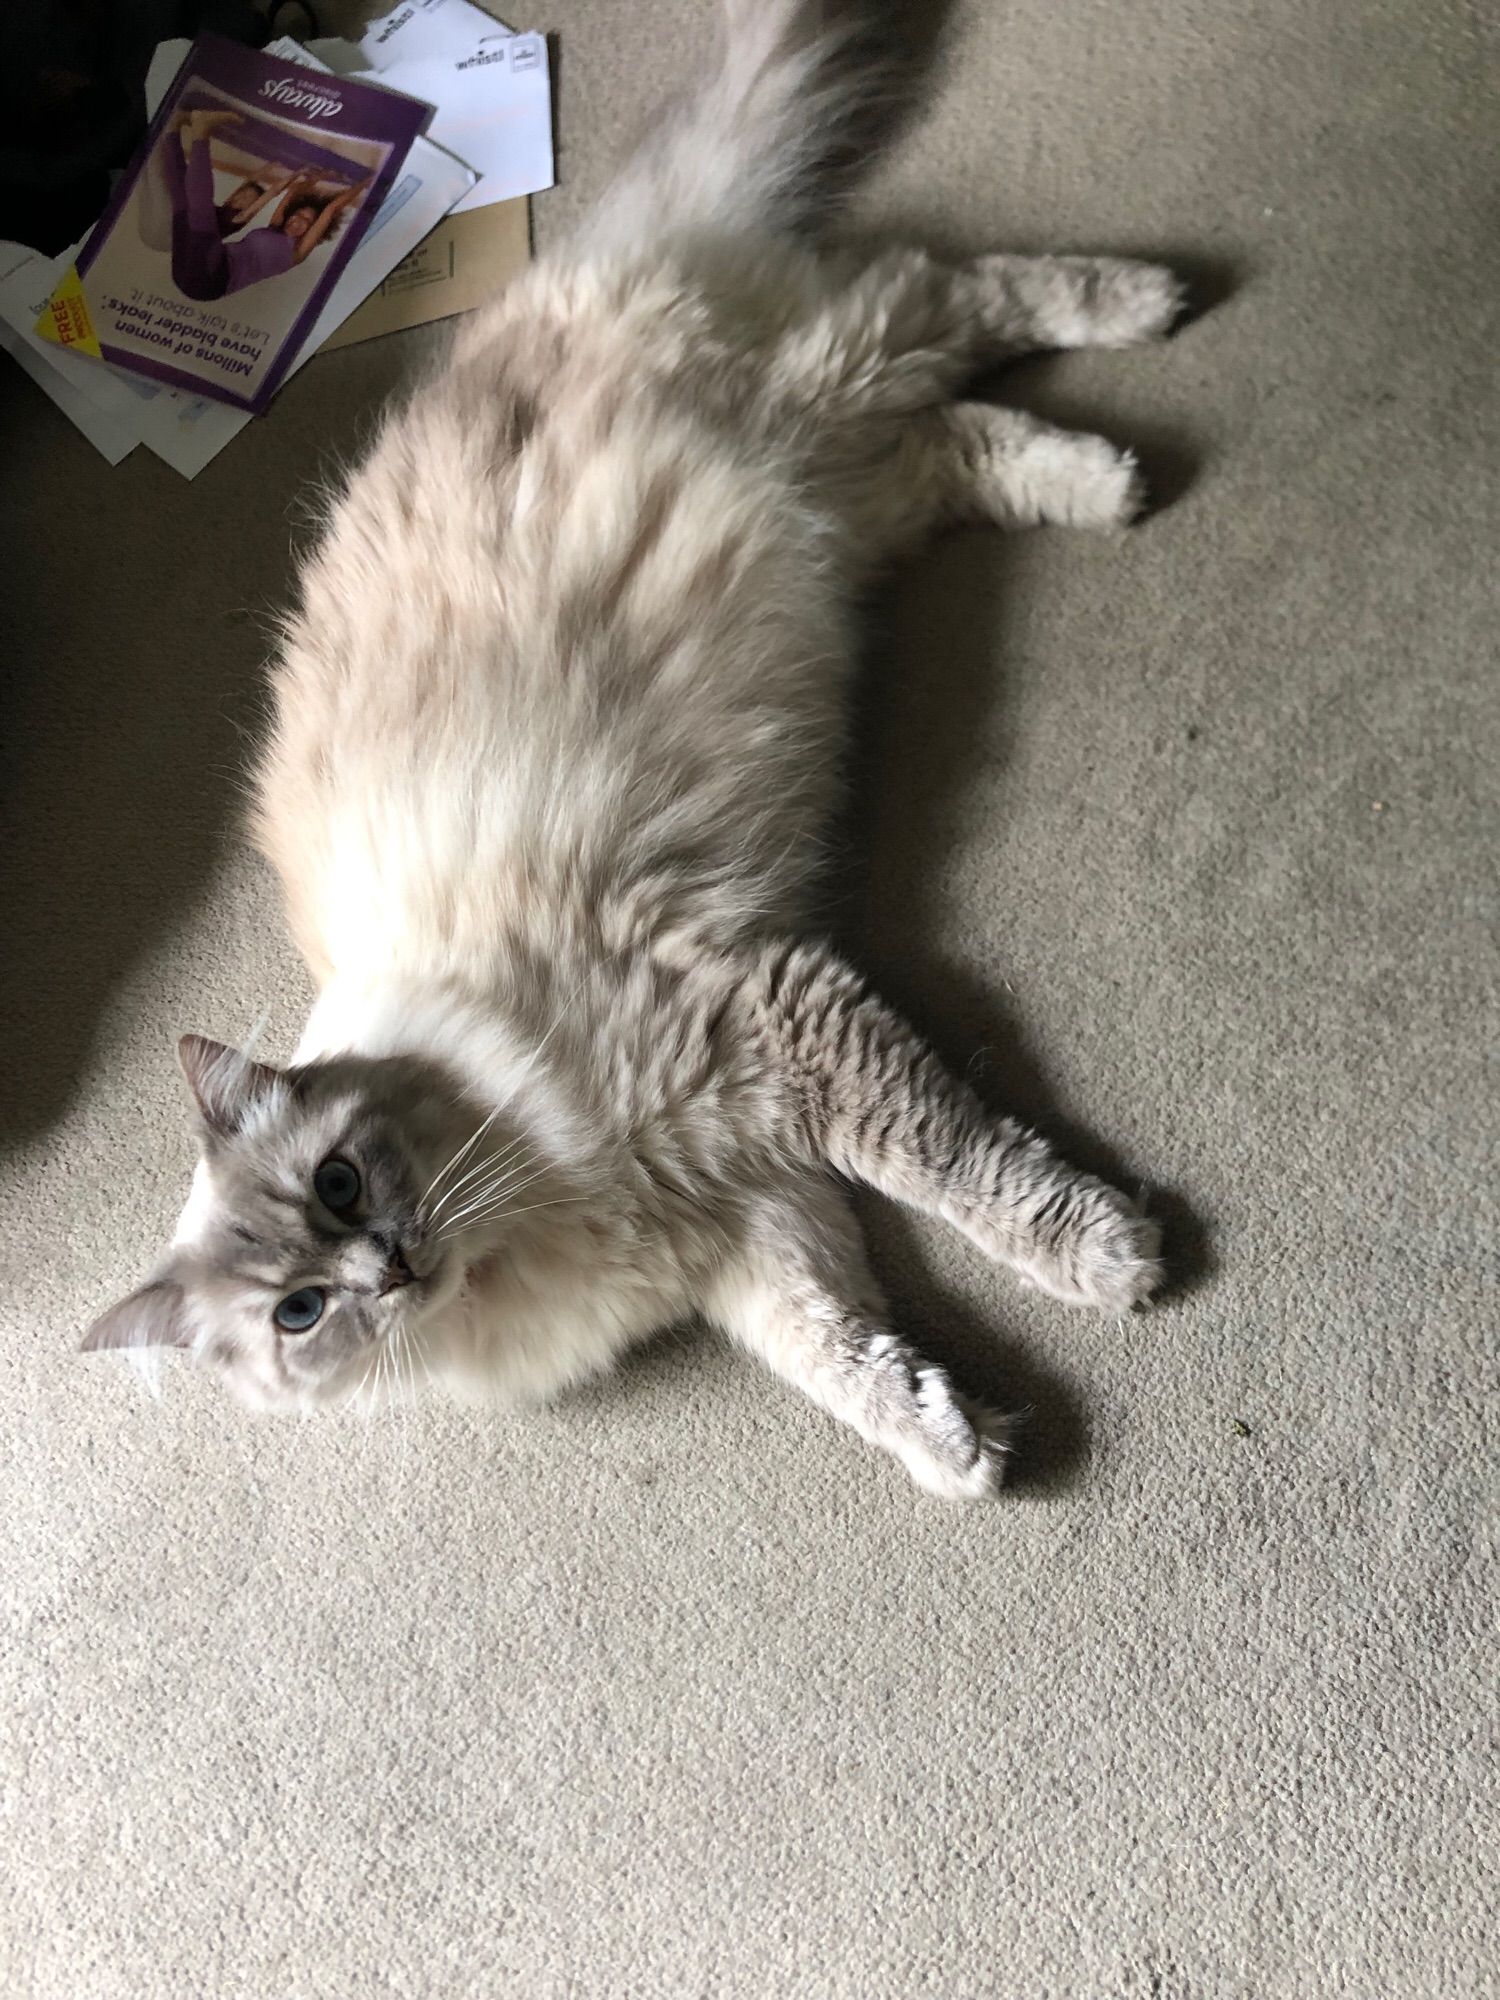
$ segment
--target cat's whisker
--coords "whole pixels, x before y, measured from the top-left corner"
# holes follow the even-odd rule
[[[432,1208],[428,1208],[428,1197],[445,1176],[460,1166],[476,1142],[501,1114],[498,1104],[451,1158],[432,1177],[416,1206],[431,1227],[451,1200],[465,1189],[485,1167],[509,1164],[526,1145],[524,1138],[519,1138],[503,1153],[488,1162],[479,1162],[444,1190]],[[548,1045],[568,1015],[568,1011],[591,977],[585,972],[560,1003],[550,1025],[528,1058],[520,1076],[530,1076]]]
[[[493,1208],[524,1193],[550,1172],[549,1166],[541,1166],[531,1174],[503,1176],[488,1188],[480,1188],[449,1216],[442,1217],[442,1230],[464,1220],[482,1208]]]
[[[533,1150],[531,1141],[523,1134],[498,1153],[486,1155],[475,1161],[440,1193],[430,1212],[436,1214],[450,1201],[460,1195],[477,1180],[514,1163],[517,1156]]]
[[[419,1199],[417,1205],[420,1210],[444,1176],[464,1158],[484,1132],[499,1114],[498,1105],[475,1129],[471,1135],[439,1169]]]
[[[354,1403],[359,1404],[369,1383],[370,1377],[374,1364],[373,1353],[361,1373],[360,1379],[350,1399]]]
[[[384,1344],[383,1340],[376,1343],[373,1359],[374,1363],[369,1402],[366,1414],[366,1452],[375,1428],[375,1421],[380,1401],[382,1378],[382,1359]]]
[[[496,1188],[506,1185],[514,1185],[518,1178],[546,1169],[540,1149],[531,1147],[520,1157],[506,1160],[493,1167],[486,1176],[454,1191],[453,1199],[458,1201],[460,1206],[486,1197]],[[446,1203],[432,1211],[432,1220],[441,1220]]]
[[[430,1224],[449,1199],[461,1190],[472,1175],[465,1175],[443,1192],[434,1210],[428,1211],[426,1205],[434,1191],[449,1173],[458,1167],[467,1156],[476,1142],[500,1114],[501,1107],[497,1106],[481,1123],[470,1137],[434,1176],[417,1203],[418,1213],[425,1213]],[[573,1002],[581,992],[591,973],[586,971],[574,985],[559,1006],[552,1022],[531,1054],[521,1074],[523,1078],[531,1072],[562,1024]],[[525,1142],[518,1139],[510,1150],[513,1155]]]
[[[406,1355],[412,1394],[414,1405],[418,1396],[422,1372],[419,1367],[418,1353],[415,1339],[409,1326],[403,1329],[403,1344]]]
[[[529,1162],[514,1170],[511,1174],[498,1176],[493,1182],[473,1191],[460,1208],[442,1219],[444,1227],[492,1201],[508,1197],[535,1183],[548,1169],[543,1167],[525,1179],[520,1178],[526,1171]]]
[[[376,1391],[371,1384],[378,1368],[380,1348],[378,1343],[366,1364],[356,1395],[360,1401],[363,1424],[363,1434],[360,1451],[360,1462],[362,1468],[367,1462],[373,1425]]]
[[[514,1219],[524,1215],[559,1206],[572,1205],[582,1202],[583,1196],[566,1196],[555,1198],[545,1202],[530,1204],[520,1209],[505,1210],[508,1219]]]
[[[502,1217],[508,1220],[549,1208],[580,1203],[584,1198],[580,1196],[565,1196],[545,1202],[531,1204],[519,1209],[510,1208],[503,1200],[493,1208],[449,1231],[437,1240],[441,1242],[466,1230],[482,1226],[490,1220]]]
[[[269,1009],[261,1011],[250,1027],[240,1045],[240,1053],[247,1061],[252,1060],[269,1024],[270,1014]]]
[[[544,1177],[548,1170],[544,1167],[518,1183],[512,1180],[484,1192],[445,1220],[438,1239],[451,1228],[471,1223],[476,1214],[497,1212]]]
[[[525,1069],[521,1073],[522,1078],[530,1074],[565,1018],[568,1011],[591,977],[593,968],[589,968],[578,980],[560,1004],[556,1015],[541,1041],[533,1051]]]
[[[401,1363],[399,1344],[399,1331],[394,1331],[389,1342],[391,1362],[393,1436],[398,1447],[398,1474],[397,1487],[398,1495],[404,1483],[408,1436],[408,1414],[405,1378]]]
[[[441,1240],[453,1227],[463,1225],[470,1217],[484,1209],[514,1196],[518,1192],[517,1181],[503,1177],[492,1184],[474,1191],[461,1206],[439,1219],[433,1233],[433,1240]],[[524,1181],[521,1186],[530,1185],[532,1181]]]
[[[389,1335],[382,1337],[380,1345],[378,1380],[380,1390],[381,1440],[394,1435],[395,1417],[393,1407],[392,1384],[392,1359]],[[388,1464],[389,1460],[383,1447],[382,1452],[382,1466]]]
[[[444,1189],[426,1211],[426,1218],[429,1223],[440,1218],[452,1203],[469,1198],[492,1181],[508,1173],[524,1171],[533,1164],[538,1156],[538,1151],[529,1139],[522,1137],[501,1152],[476,1161],[448,1187]]]
[[[397,1491],[399,1496],[405,1489],[410,1463],[412,1431],[415,1420],[412,1409],[417,1385],[415,1364],[410,1348],[408,1328],[398,1324],[396,1328],[396,1365],[401,1407],[399,1420],[401,1441]]]
[[[450,1203],[470,1192],[478,1182],[490,1175],[498,1175],[511,1170],[522,1171],[537,1157],[534,1150],[526,1152],[525,1158],[518,1161],[516,1155],[524,1150],[529,1142],[519,1141],[503,1155],[482,1163],[465,1175],[452,1187],[446,1191],[427,1213],[428,1224],[437,1220]]]
[[[527,1143],[519,1139],[499,1154],[484,1156],[473,1163],[439,1194],[431,1209],[432,1214],[440,1213],[444,1206],[461,1195],[468,1187],[504,1165],[508,1165]]]

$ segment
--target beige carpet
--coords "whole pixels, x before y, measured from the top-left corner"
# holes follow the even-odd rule
[[[959,7],[938,100],[872,189],[863,214],[955,245],[1140,249],[1177,255],[1217,303],[1163,351],[1048,361],[1016,377],[1017,397],[1141,442],[1169,506],[1128,539],[963,537],[932,553],[879,604],[839,925],[891,992],[982,1085],[1163,1194],[1183,1283],[1150,1315],[1117,1327],[1021,1295],[950,1234],[872,1209],[877,1254],[908,1320],[995,1399],[1034,1407],[1016,1490],[991,1512],[945,1511],[742,1359],[687,1331],[604,1385],[527,1421],[446,1411],[256,1427],[179,1374],[160,1403],[69,1349],[77,1328],[146,1265],[181,1196],[190,1145],[170,1044],[183,1027],[290,1042],[305,994],[268,884],[235,843],[233,782],[253,715],[265,610],[284,601],[299,494],[334,454],[352,450],[421,346],[389,342],[316,363],[193,485],[141,453],[111,473],[12,366],[0,368],[5,548],[4,1127],[2,1992],[8,2000],[376,2000],[376,1996],[847,1996],[847,2000],[1291,2000],[1492,1994],[1492,1447],[1480,1406],[1495,1354],[1493,981],[1497,424],[1494,17],[1462,0],[1007,0]],[[582,210],[653,91],[707,46],[708,0],[557,0],[563,188],[535,205],[544,240]]]

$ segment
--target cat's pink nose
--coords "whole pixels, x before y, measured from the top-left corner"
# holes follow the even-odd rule
[[[399,1247],[393,1250],[381,1276],[378,1293],[383,1296],[414,1281],[414,1275]]]

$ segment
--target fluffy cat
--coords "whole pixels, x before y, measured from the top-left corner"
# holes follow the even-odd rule
[[[1179,313],[1179,286],[1165,269],[1112,259],[990,256],[948,265],[912,248],[863,259],[819,237],[820,202],[866,96],[849,42],[810,0],[730,0],[722,66],[630,168],[579,241],[548,256],[460,329],[443,369],[394,414],[330,511],[274,672],[274,721],[258,765],[256,828],[321,991],[291,1065],[278,1069],[193,1035],[180,1048],[202,1117],[203,1153],[174,1242],[153,1279],[94,1326],[87,1347],[186,1346],[250,1403],[279,1408],[345,1399],[402,1370],[512,1399],[556,1393],[667,1323],[701,1313],[943,1497],[982,1498],[1002,1481],[1007,1430],[891,1330],[839,1176],[953,1223],[985,1253],[1064,1300],[1117,1313],[1147,1298],[1159,1280],[1157,1228],[1129,1200],[980,1105],[829,948],[803,939],[809,880],[836,794],[852,653],[847,605],[874,570],[945,522],[1122,524],[1140,502],[1133,460],[1104,442],[961,397],[965,381],[1002,358],[1040,347],[1125,344],[1163,335]]]

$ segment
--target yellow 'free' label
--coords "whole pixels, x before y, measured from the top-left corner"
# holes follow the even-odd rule
[[[102,358],[99,342],[94,330],[87,303],[76,267],[70,266],[68,272],[51,295],[34,329],[38,335],[59,345],[76,349],[95,358]]]

